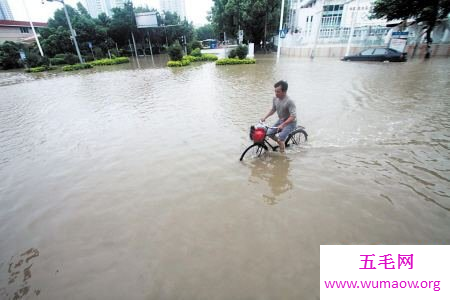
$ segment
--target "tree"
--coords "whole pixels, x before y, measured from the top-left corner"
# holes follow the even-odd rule
[[[281,1],[273,0],[214,0],[214,5],[212,8],[210,19],[214,27],[215,32],[226,32],[228,36],[237,37],[238,29],[244,30],[244,39],[258,43],[262,40],[266,42],[269,34],[277,32],[281,7]],[[287,10],[287,5],[285,9]]]
[[[22,63],[20,59],[20,57],[19,50],[24,46],[20,44],[10,41],[6,41],[1,45],[0,46],[0,64],[4,70],[9,69],[22,67]]]
[[[128,44],[128,40],[131,33],[137,33],[135,19],[132,2],[128,1],[124,3],[124,8],[117,7],[112,9],[113,14],[110,27],[108,33],[119,45],[123,46]]]
[[[430,58],[430,49],[432,41],[431,34],[438,21],[447,17],[450,12],[450,0],[377,0],[374,4],[372,13],[375,18],[386,18],[388,21],[393,20],[406,20],[412,18],[418,23],[422,22],[426,30],[427,52],[425,58]]]
[[[107,52],[107,47],[104,42],[109,40],[107,34],[107,26],[109,26],[110,21],[108,17],[100,15],[101,19],[93,19],[79,2],[77,5],[77,10],[66,4],[67,11],[73,27],[77,35],[77,40],[79,45],[80,51],[83,55],[90,55],[90,49],[88,45],[88,42],[96,46],[100,46],[103,52],[102,55]],[[74,47],[71,40],[71,36],[63,7],[55,11],[53,18],[50,18],[48,22],[48,27],[40,30],[42,47],[47,56],[53,57],[55,54],[64,53],[74,53]]]
[[[197,40],[202,40],[214,38],[216,35],[214,31],[214,28],[212,24],[208,24],[206,25],[205,25],[195,29],[195,35]]]

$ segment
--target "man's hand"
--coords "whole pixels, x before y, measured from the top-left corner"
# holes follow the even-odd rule
[[[261,118],[260,120],[263,124],[264,123],[266,119],[265,118]]]
[[[277,127],[278,129],[278,131],[282,131],[285,126],[282,124],[281,124]]]

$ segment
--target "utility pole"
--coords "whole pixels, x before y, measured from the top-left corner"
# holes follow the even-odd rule
[[[279,60],[280,55],[282,40],[281,35],[283,27],[283,23],[284,9],[284,0],[282,0],[281,13],[279,27],[278,45],[277,50],[277,63]]]
[[[22,0],[22,3],[25,10],[27,16],[29,20],[30,25],[32,29],[33,34],[38,46],[41,56],[44,57],[43,51],[42,49],[38,38],[32,21],[29,14],[28,10],[25,4],[24,0]]]
[[[72,25],[70,19],[65,5],[64,0],[47,0],[45,1],[51,2],[55,1],[63,4],[63,6],[66,18],[67,19],[71,35],[71,37],[74,43],[79,60],[82,65],[83,61],[78,45],[76,38],[76,34],[74,30],[72,29]]]

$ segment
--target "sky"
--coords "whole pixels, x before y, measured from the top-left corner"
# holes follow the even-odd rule
[[[38,22],[46,22],[48,18],[52,17],[55,10],[62,7],[61,3],[55,2],[47,2],[44,0],[44,4],[42,4],[42,0],[7,0],[15,20],[24,21],[29,21],[23,3],[26,7],[32,20]],[[188,20],[194,22],[194,26],[200,26],[207,23],[206,17],[207,15],[207,11],[212,9],[213,1],[211,0],[185,0],[186,8],[186,13]],[[135,6],[143,6],[147,5],[151,8],[155,8],[159,10],[159,0],[132,0]],[[85,0],[65,0],[66,4],[76,7],[76,3],[81,2],[85,6]]]

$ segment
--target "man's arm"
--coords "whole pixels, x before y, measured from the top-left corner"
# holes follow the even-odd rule
[[[262,122],[265,122],[265,120],[276,112],[276,111],[275,109],[271,109],[264,118],[261,119]]]

